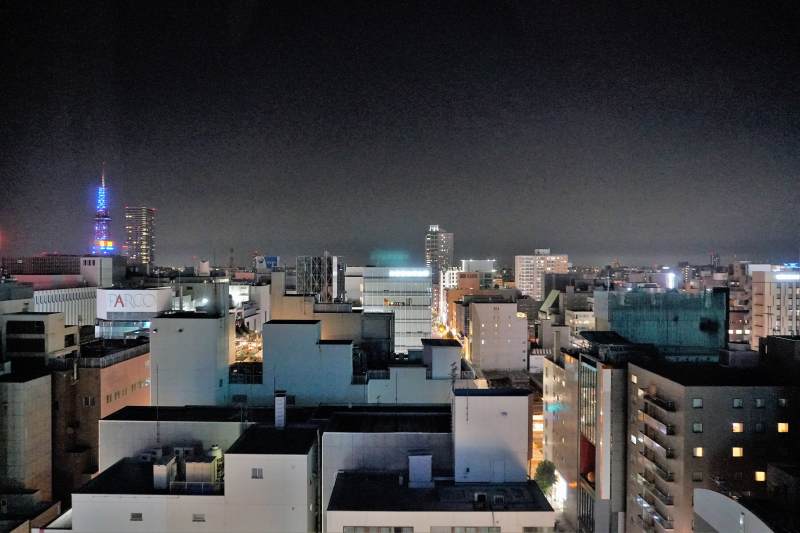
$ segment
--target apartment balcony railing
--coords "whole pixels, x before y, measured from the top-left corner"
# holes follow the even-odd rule
[[[638,411],[639,417],[645,424],[665,435],[674,435],[674,426],[664,421],[659,419],[659,415],[647,409],[644,410],[640,409]]]
[[[650,481],[643,477],[641,481],[646,490],[660,502],[666,506],[671,506],[674,504],[674,500],[672,496],[662,491],[658,488],[654,482]]]
[[[675,412],[676,409],[674,401],[663,398],[653,394],[647,394],[644,396],[644,400],[666,411]]]
[[[641,435],[645,446],[659,454],[665,458],[675,458],[675,453],[674,449],[666,445],[660,433],[645,425],[644,431]]]
[[[651,506],[650,511],[651,511],[654,523],[658,526],[659,529],[666,531],[674,531],[674,526],[673,521],[662,515],[656,508]]]
[[[644,459],[645,466],[655,473],[658,477],[667,482],[674,482],[674,474],[663,467],[658,463],[654,453],[646,449],[639,451],[640,457]]]
[[[635,522],[641,529],[647,533],[655,533],[655,527],[650,523],[648,523],[642,515],[637,514],[635,517]]]

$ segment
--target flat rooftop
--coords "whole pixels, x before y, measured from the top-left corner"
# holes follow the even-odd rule
[[[144,346],[150,343],[146,340],[132,339],[127,340],[123,339],[96,339],[80,346],[80,357],[97,358],[108,356],[134,348]]]
[[[153,463],[140,462],[130,459],[123,459],[102,472],[96,477],[73,492],[80,494],[167,494],[169,490],[155,490],[153,482]]]
[[[496,396],[503,397],[528,396],[532,393],[529,389],[511,388],[489,388],[485,389],[454,389],[454,396]]]
[[[219,315],[220,314],[195,311],[167,311],[157,315],[157,318],[162,319],[168,318],[181,319],[218,319],[223,317]]]
[[[340,472],[337,476],[327,511],[387,511],[470,512],[502,511],[521,512],[554,512],[535,482],[509,483],[470,483],[436,482],[433,488],[409,488],[406,483],[400,485],[398,476],[406,473],[380,473]],[[486,503],[482,508],[475,504],[475,493],[486,494]],[[503,503],[494,503],[496,496],[503,496]]]
[[[277,320],[270,320],[265,324],[316,324],[320,322],[319,320],[298,320],[282,319]]]
[[[224,454],[259,454],[282,455],[306,455],[316,441],[318,432],[314,429],[289,427],[282,429],[260,425],[255,425],[247,429],[230,447]]]
[[[319,344],[340,345],[346,345],[353,344],[353,340],[337,339],[333,339],[331,340],[321,340],[320,339]]]
[[[357,412],[353,413],[337,412],[332,415],[325,431],[332,432],[355,433],[451,433],[451,416],[449,411],[444,413],[396,412],[391,413],[383,412]]]
[[[615,331],[582,331],[578,334],[590,343],[604,345],[628,345],[633,343]]]
[[[461,344],[457,340],[453,339],[422,339],[422,344],[432,346],[442,346],[461,347]]]
[[[722,366],[714,363],[703,364],[691,363],[671,363],[656,361],[638,361],[631,364],[657,374],[671,381],[687,387],[716,386],[784,386],[798,385],[792,375],[776,371],[763,365],[752,368],[735,368]]]

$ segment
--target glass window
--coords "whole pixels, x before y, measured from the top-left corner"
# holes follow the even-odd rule
[[[781,433],[788,433],[789,431],[789,424],[785,422],[779,422],[778,425],[778,432]]]
[[[765,482],[766,480],[766,472],[764,471],[755,471],[755,481],[760,482]]]
[[[762,398],[756,398],[755,401],[755,407],[758,408],[764,408],[766,403],[764,399]]]
[[[251,479],[263,479],[263,468],[252,468],[251,471]]]
[[[733,447],[732,450],[732,456],[738,458],[743,457],[743,448],[741,447]]]
[[[765,426],[763,422],[757,422],[755,425],[755,432],[758,433],[764,433],[765,431]]]
[[[732,403],[732,407],[735,408],[743,408],[743,399],[739,398],[733,398]]]
[[[703,473],[699,471],[696,471],[692,472],[692,481],[696,482],[700,482],[703,481]]]
[[[701,398],[693,398],[692,401],[692,407],[695,408],[702,408],[703,406],[703,399]]]
[[[789,403],[788,399],[786,398],[779,398],[778,401],[778,407],[782,407],[783,408],[788,407]]]
[[[702,433],[703,431],[703,424],[700,422],[694,422],[692,426],[692,431],[695,433]]]
[[[143,521],[143,517],[142,513],[130,513],[130,521],[139,522]]]
[[[693,456],[699,458],[703,457],[703,447],[697,447],[693,448]]]
[[[631,381],[632,383],[637,384],[638,382],[638,378],[635,374],[631,374]]]
[[[744,424],[741,422],[733,422],[732,425],[732,432],[735,433],[742,433],[744,430]]]
[[[192,522],[204,522],[206,521],[205,516],[205,514],[194,513],[193,515],[192,513]]]

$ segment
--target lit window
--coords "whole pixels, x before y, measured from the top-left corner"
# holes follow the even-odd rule
[[[742,457],[743,457],[743,448],[741,447],[733,447],[732,450],[732,456],[737,458]]]
[[[636,445],[637,444],[637,440],[635,435],[631,434],[630,437],[632,444]]]
[[[782,422],[778,423],[778,432],[781,433],[788,433],[789,431],[789,424],[785,422]]]
[[[696,409],[698,408],[702,408],[703,406],[703,399],[701,398],[693,398],[692,401],[692,407]]]
[[[694,448],[693,449],[693,456],[698,458],[703,457],[703,448],[701,447],[696,447]]]
[[[742,433],[744,430],[744,424],[741,422],[736,422],[732,423],[732,432],[735,433]]]
[[[764,471],[755,471],[755,481],[760,482],[765,482],[766,480],[766,472]]]
[[[631,374],[631,382],[635,384],[638,383],[638,378],[635,374]]]

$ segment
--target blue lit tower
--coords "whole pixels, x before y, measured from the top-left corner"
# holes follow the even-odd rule
[[[110,237],[110,233],[109,229],[111,218],[109,214],[108,203],[109,198],[105,180],[105,170],[103,166],[100,185],[97,189],[96,208],[96,212],[94,218],[94,236],[92,249],[92,253],[96,255],[111,255],[114,251],[114,244]]]

